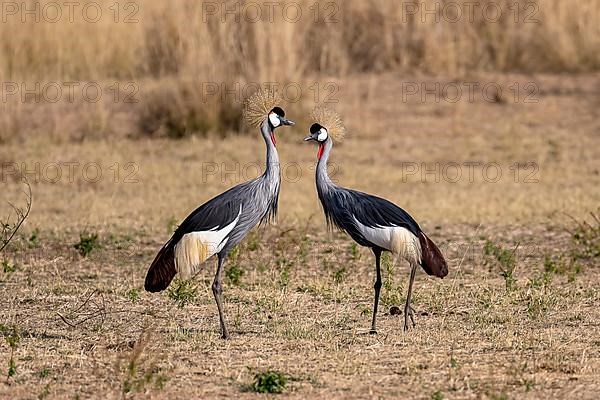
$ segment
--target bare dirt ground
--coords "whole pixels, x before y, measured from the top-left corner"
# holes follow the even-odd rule
[[[536,104],[500,96],[494,101],[420,101],[416,96],[402,101],[402,83],[426,81],[389,75],[381,77],[359,76],[340,83],[338,110],[346,117],[350,133],[345,142],[335,146],[332,161],[338,183],[387,197],[409,211],[440,246],[449,261],[450,275],[441,282],[418,272],[414,301],[417,327],[404,334],[401,317],[388,314],[389,307],[403,304],[408,273],[406,264],[386,262],[377,336],[365,334],[370,326],[374,272],[373,257],[366,249],[356,248],[345,234],[327,232],[315,194],[313,170],[315,148],[301,142],[308,123],[291,104],[285,111],[300,124],[277,135],[284,174],[278,226],[261,228],[251,235],[228,264],[224,293],[232,340],[222,341],[218,335],[218,319],[210,287],[214,267],[211,261],[186,291],[150,295],[143,291],[143,280],[149,263],[172,229],[193,208],[233,184],[254,176],[264,157],[263,143],[257,137],[231,136],[225,140],[194,138],[181,140],[108,138],[58,143],[40,135],[9,143],[0,148],[2,164],[25,163],[35,196],[31,219],[5,254],[0,279],[0,327],[5,338],[0,345],[1,372],[0,398],[174,398],[257,397],[249,388],[256,372],[273,369],[290,377],[283,396],[295,398],[595,398],[600,388],[599,290],[600,274],[598,258],[576,257],[587,250],[573,242],[571,216],[582,220],[600,204],[599,76],[576,78],[549,76],[479,76],[472,79],[509,85],[537,82]],[[53,184],[49,163],[77,163],[71,180],[64,174]],[[3,169],[3,197],[14,202],[20,188]],[[95,181],[81,171],[87,163],[96,163],[104,175]],[[87,242],[92,250],[84,257],[73,245]],[[493,163],[502,177],[481,170]],[[472,180],[465,165],[474,165]],[[462,166],[459,178],[450,170]]]

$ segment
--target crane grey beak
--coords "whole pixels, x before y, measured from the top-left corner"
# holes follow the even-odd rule
[[[308,136],[304,138],[304,141],[308,141],[315,140],[312,136]]]
[[[279,117],[280,120],[283,125],[294,126],[295,124],[296,123],[283,117]]]

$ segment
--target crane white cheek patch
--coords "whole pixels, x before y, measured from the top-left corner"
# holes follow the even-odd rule
[[[277,127],[280,125],[280,121],[278,116],[274,113],[270,113],[272,114],[269,114],[269,118],[270,122],[273,127]]]
[[[322,128],[323,129],[320,129],[317,139],[318,139],[318,141],[322,142],[326,140],[328,136],[328,133],[326,129]]]

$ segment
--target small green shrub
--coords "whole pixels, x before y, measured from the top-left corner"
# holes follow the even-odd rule
[[[99,241],[99,237],[97,233],[81,233],[79,242],[72,246],[78,251],[81,256],[86,257],[95,249],[100,247]]]
[[[5,274],[9,275],[15,272],[17,268],[16,269],[16,265],[11,263],[7,260],[6,259],[2,261],[2,265],[3,271]]]
[[[37,228],[33,230],[28,239],[29,246],[33,248],[39,246],[39,228],[38,230]]]
[[[286,375],[282,373],[270,370],[267,371],[256,373],[254,377],[254,381],[251,387],[254,392],[261,393],[282,393],[286,387],[288,379]]]
[[[495,262],[497,263],[500,269],[501,275],[505,280],[506,291],[511,290],[516,282],[516,278],[514,274],[516,266],[516,260],[515,253],[519,246],[519,242],[513,250],[502,248],[501,246],[497,245],[487,238],[484,247],[484,254],[486,259],[486,263]]]
[[[343,283],[344,279],[345,279],[346,273],[347,271],[345,266],[343,266],[338,269],[334,271],[333,278],[334,283],[339,284]]]
[[[435,392],[431,395],[431,400],[443,400],[444,398],[443,393],[439,390]]]
[[[7,377],[9,378],[14,376],[17,372],[17,367],[16,362],[14,358],[14,353],[17,348],[21,338],[16,329],[14,328],[10,331],[3,325],[1,330],[4,335],[6,341],[10,348],[10,355],[8,364]]]
[[[187,304],[192,303],[195,299],[197,294],[196,292],[196,288],[192,286],[192,282],[189,280],[182,280],[177,279],[173,283],[168,290],[168,297],[177,303],[178,308],[184,308]]]
[[[126,292],[126,297],[134,304],[138,302],[140,298],[140,290],[137,288],[132,288]]]
[[[574,220],[576,224],[575,230],[571,231],[573,247],[571,253],[572,257],[576,260],[583,259],[592,259],[600,257],[600,218],[597,213],[600,213],[600,207],[597,212],[590,212],[592,222]]]
[[[232,284],[237,286],[241,283],[241,279],[245,273],[243,269],[236,263],[230,265],[226,272],[226,277],[230,280]]]
[[[354,242],[353,241],[350,248],[351,258],[355,261],[356,261],[360,259],[360,253],[358,244]]]

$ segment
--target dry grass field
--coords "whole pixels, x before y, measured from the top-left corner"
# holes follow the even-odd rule
[[[398,9],[380,0],[343,2],[337,24],[313,24],[309,2],[299,1],[305,13],[301,24],[278,20],[271,24],[201,19],[204,2],[178,1],[169,6],[151,0],[139,4],[138,23],[25,23],[9,18],[0,24],[0,80],[3,84],[0,111],[0,222],[24,203],[22,175],[31,183],[34,208],[20,231],[0,255],[0,399],[227,398],[364,398],[473,399],[596,398],[600,388],[600,189],[600,46],[595,1],[538,1],[537,22],[508,29],[511,20],[458,23],[403,21]],[[192,209],[233,185],[254,177],[263,169],[265,147],[258,133],[239,126],[242,88],[232,98],[204,93],[205,83],[246,86],[255,81],[299,86],[303,92],[283,107],[297,125],[276,132],[283,173],[277,225],[257,228],[233,253],[226,266],[224,294],[231,340],[220,340],[218,317],[210,287],[215,267],[212,259],[191,282],[175,281],[167,292],[151,295],[142,289],[148,265],[175,227]],[[337,183],[386,197],[410,212],[443,251],[451,273],[442,281],[418,272],[415,287],[416,328],[402,332],[403,316],[389,314],[390,307],[404,305],[409,271],[406,263],[386,258],[377,335],[369,335],[375,273],[373,255],[340,232],[328,232],[313,183],[317,148],[302,141],[309,127],[308,112],[315,102],[329,101],[346,118],[347,140],[335,145],[330,167]],[[24,98],[9,84],[26,82],[29,86],[69,82],[96,82],[105,91],[102,100],[94,103],[76,96],[75,101]],[[287,379],[281,395],[258,394],[257,374]],[[125,96],[133,83],[137,102],[115,101],[110,90],[117,81]],[[121,9],[120,20],[133,10]]]
[[[214,266],[210,262],[191,286],[169,294],[151,295],[143,291],[143,277],[150,261],[175,224],[200,203],[242,179],[262,164],[264,149],[258,134],[225,138],[88,140],[59,145],[40,136],[2,146],[1,159],[42,165],[39,179],[33,183],[34,207],[26,226],[4,256],[11,267],[2,274],[2,328],[6,337],[19,336],[13,355],[7,341],[1,345],[5,373],[12,353],[17,373],[3,380],[0,392],[4,398],[125,398],[254,397],[249,387],[256,372],[272,369],[290,376],[285,395],[297,398],[541,398],[593,398],[599,389],[600,343],[597,338],[600,275],[597,257],[571,257],[588,250],[571,239],[576,225],[567,215],[594,223],[589,213],[600,205],[597,98],[585,95],[585,88],[599,85],[598,77],[569,78],[542,76],[536,80],[542,89],[537,104],[490,103],[483,101],[451,103],[393,103],[399,79],[389,75],[376,78],[381,88],[372,100],[362,90],[375,77],[362,76],[340,83],[340,111],[346,115],[350,133],[332,158],[339,183],[384,195],[411,211],[440,245],[449,261],[450,275],[443,282],[418,274],[415,302],[418,313],[416,329],[402,333],[402,317],[388,315],[389,307],[403,302],[408,274],[407,265],[386,263],[379,336],[366,335],[370,321],[374,271],[372,255],[339,233],[328,233],[314,191],[313,165],[316,149],[302,142],[306,123],[278,134],[282,162],[292,168],[284,177],[278,226],[259,228],[242,246],[228,266],[225,292],[227,316],[234,335],[229,342],[218,339],[218,319],[210,288]],[[451,176],[408,174],[403,162],[447,163],[496,162],[505,174],[497,183],[486,182],[477,171],[471,184],[466,176],[452,184]],[[80,170],[52,185],[42,166],[52,162],[99,163],[106,176],[97,182],[88,182]],[[540,166],[534,182],[515,181],[509,166],[534,161]],[[131,184],[113,174],[112,165],[136,164]],[[86,243],[91,251],[85,258],[73,245]],[[13,190],[8,199],[17,199],[17,183],[2,183]],[[203,174],[203,167],[217,163],[217,173]],[[508,83],[531,77],[507,76]],[[287,111],[292,119],[297,113],[292,104]],[[36,178],[34,167],[29,167],[29,179]],[[513,257],[504,257],[518,245]]]

